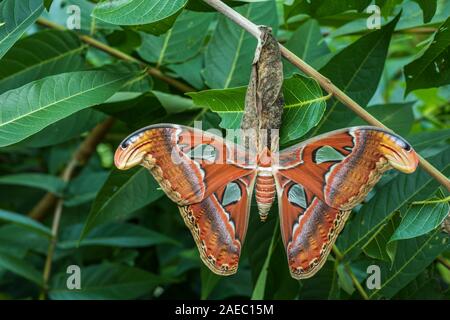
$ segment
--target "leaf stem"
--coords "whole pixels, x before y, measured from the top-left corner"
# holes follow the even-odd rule
[[[327,78],[282,45],[280,43],[280,50],[282,55],[295,66],[305,74],[315,79],[327,92],[331,93],[341,102],[358,115],[358,116],[371,125],[379,127],[387,130],[392,131],[381,122],[369,113],[356,102],[336,86]],[[229,18],[247,31],[259,40],[260,32],[258,26],[219,0],[202,0],[206,3]],[[419,162],[422,168],[442,185],[450,192],[450,180],[446,177],[437,169],[422,157],[419,154]]]
[[[137,63],[142,67],[147,69],[148,74],[165,82],[183,92],[197,91],[197,90],[184,83],[177,80],[166,75],[158,69],[153,67],[138,59],[106,44],[97,40],[90,36],[86,35],[78,34],[79,39],[93,47],[105,52],[110,55],[122,60]],[[36,22],[40,25],[49,28],[57,30],[67,30],[62,26],[43,18],[38,18]]]
[[[431,200],[427,200],[419,201],[412,202],[412,205],[429,204],[441,203],[446,202],[450,202],[450,196],[447,197],[442,199]]]
[[[351,269],[348,263],[343,261],[344,257],[344,256],[340,251],[336,245],[333,245],[332,250],[335,256],[336,260],[340,261],[344,266],[345,270],[350,277],[357,290],[363,298],[365,300],[369,300],[369,297],[362,286],[361,285]]]

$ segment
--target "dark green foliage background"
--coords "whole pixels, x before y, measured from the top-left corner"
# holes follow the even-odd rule
[[[309,280],[297,281],[290,278],[278,225],[277,208],[273,209],[266,223],[261,223],[253,207],[238,274],[219,278],[202,265],[196,247],[175,206],[164,195],[148,172],[139,167],[125,172],[114,168],[112,160],[114,150],[125,136],[142,126],[162,122],[192,125],[201,119],[204,129],[239,127],[256,40],[225,17],[213,11],[200,0],[150,0],[138,8],[140,1],[128,0],[114,10],[97,0],[0,0],[0,299],[172,299],[176,298],[207,299],[450,299],[450,257],[449,236],[441,231],[441,223],[449,214],[448,192],[421,169],[410,175],[388,172],[360,207],[355,209],[322,271]],[[449,121],[450,101],[450,1],[388,0],[361,1],[351,0],[269,0],[257,2],[229,0],[228,4],[257,24],[270,25],[280,42],[318,70],[381,121],[411,142],[415,149],[446,175],[450,174]],[[322,91],[316,82],[285,61],[285,86],[286,107],[281,143],[286,146],[323,132],[364,123],[343,105]],[[39,221],[28,215],[48,192],[64,200],[49,284],[45,285],[42,276],[50,242],[54,209],[47,210]],[[71,180],[66,183],[59,177],[76,150],[97,125],[112,118],[116,121],[86,163],[78,163]],[[141,65],[117,58],[117,50],[139,60],[190,87],[188,94],[157,77],[151,77]],[[48,30],[41,23],[48,21],[64,26],[75,12],[71,5],[79,6],[81,15],[81,30]],[[70,265],[80,265],[82,273],[82,290],[67,290],[67,269]],[[368,30],[366,7],[376,3],[381,9],[382,29]],[[377,264],[381,270],[381,288],[371,290],[366,287],[367,268]],[[80,41],[79,35],[90,36],[105,44],[107,53]]]

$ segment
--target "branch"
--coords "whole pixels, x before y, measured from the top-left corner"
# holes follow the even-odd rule
[[[300,70],[317,81],[327,92],[332,94],[341,102],[354,112],[365,121],[370,124],[387,130],[392,131],[369,113],[362,107],[331,82],[331,81],[301,59],[282,45],[280,44],[281,54],[290,62]],[[258,26],[219,0],[202,0],[212,7],[226,16],[243,28],[259,40],[260,32]],[[446,177],[437,169],[422,157],[418,155],[419,159],[419,163],[423,169],[427,172],[450,192],[450,180]]]
[[[42,219],[47,211],[53,207],[56,204],[53,218],[50,243],[49,243],[47,255],[43,272],[43,289],[40,298],[44,299],[48,288],[48,282],[50,278],[53,257],[56,247],[59,228],[63,207],[64,200],[61,198],[59,199],[55,196],[51,196],[47,194],[30,214],[31,217],[37,219]],[[97,125],[78,148],[61,174],[61,178],[64,182],[68,182],[72,177],[78,165],[84,165],[94,153],[98,144],[101,142],[106,134],[112,126],[114,122],[114,118],[109,118]]]
[[[95,151],[97,146],[104,137],[113,124],[113,118],[109,118],[96,126],[89,134],[73,155],[72,158],[61,175],[62,180],[69,181],[72,176],[77,165],[86,163]],[[47,193],[33,209],[29,212],[28,216],[37,220],[42,220],[47,212],[54,207],[58,199],[54,194]]]
[[[450,264],[444,257],[440,256],[439,255],[436,259],[436,260],[449,270],[450,270]]]
[[[165,82],[183,92],[189,92],[197,90],[177,80],[166,75],[156,68],[152,67],[144,62],[136,58],[99,41],[90,36],[78,34],[80,40],[93,47],[105,52],[110,55],[122,60],[137,63],[142,67],[147,69],[148,74]],[[38,24],[45,27],[58,30],[67,30],[62,26],[52,22],[43,18],[38,18],[37,23]]]

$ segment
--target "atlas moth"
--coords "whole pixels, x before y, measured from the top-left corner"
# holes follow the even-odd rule
[[[115,151],[115,165],[122,171],[138,165],[146,166],[168,197],[177,204],[185,223],[190,230],[197,245],[202,260],[215,274],[230,275],[237,271],[240,256],[246,235],[252,197],[255,193],[260,219],[265,220],[273,203],[277,198],[281,232],[291,275],[296,279],[308,278],[314,275],[324,263],[352,208],[361,203],[386,170],[393,168],[405,173],[413,173],[418,165],[418,156],[409,143],[396,134],[374,127],[365,126],[342,129],[318,136],[280,151],[270,150],[266,147],[257,148],[245,147],[199,129],[172,124],[157,124],[139,130],[127,137]],[[208,156],[195,150],[203,147],[209,148]]]

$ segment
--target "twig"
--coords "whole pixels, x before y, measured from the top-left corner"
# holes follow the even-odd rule
[[[336,260],[342,263],[343,263],[345,270],[350,277],[357,290],[363,298],[365,300],[369,300],[369,297],[362,286],[361,285],[356,277],[350,267],[347,263],[343,261],[344,256],[339,250],[336,245],[333,245],[332,250],[335,256]]]
[[[34,214],[33,218],[38,219],[42,218],[47,211],[47,209],[52,207],[56,203],[52,225],[51,236],[44,268],[43,273],[43,289],[39,298],[44,299],[48,288],[48,282],[50,278],[53,257],[57,242],[59,228],[63,207],[64,200],[55,197],[51,198],[46,196],[41,200],[46,202],[46,206],[39,205],[31,212]],[[75,152],[61,175],[61,179],[65,182],[68,182],[72,177],[78,165],[86,163],[95,151],[97,146],[102,140],[114,123],[114,118],[109,118],[95,127]],[[45,211],[38,211],[45,208]]]
[[[113,124],[114,120],[113,118],[109,118],[96,126],[90,133],[73,155],[72,159],[65,168],[60,177],[65,181],[69,181],[76,166],[71,165],[74,160],[77,165],[86,163],[95,151],[97,146],[101,141],[109,130]],[[58,199],[57,197],[50,193],[47,193],[35,207],[29,212],[28,216],[37,220],[42,220],[47,212],[54,207]]]
[[[80,40],[91,46],[96,48],[109,54],[110,55],[122,60],[137,63],[143,67],[147,69],[148,74],[165,82],[183,92],[197,91],[197,90],[181,82],[166,75],[156,68],[152,67],[144,62],[136,58],[99,41],[90,36],[78,34]],[[60,30],[67,30],[62,26],[52,22],[43,18],[38,18],[37,23],[42,26],[53,29]]]
[[[327,78],[294,54],[282,45],[280,43],[281,54],[295,66],[309,76],[315,79],[327,92],[332,94],[341,102],[354,112],[361,118],[368,123],[374,126],[380,127],[384,129],[392,131],[369,113],[356,102],[336,86]],[[260,32],[258,26],[219,0],[202,0],[206,3],[229,18],[247,31],[259,40]],[[441,184],[450,192],[450,180],[446,177],[437,169],[422,157],[419,154],[420,166]]]
[[[450,264],[446,259],[441,256],[438,256],[436,259],[437,261],[449,270],[450,270]]]

